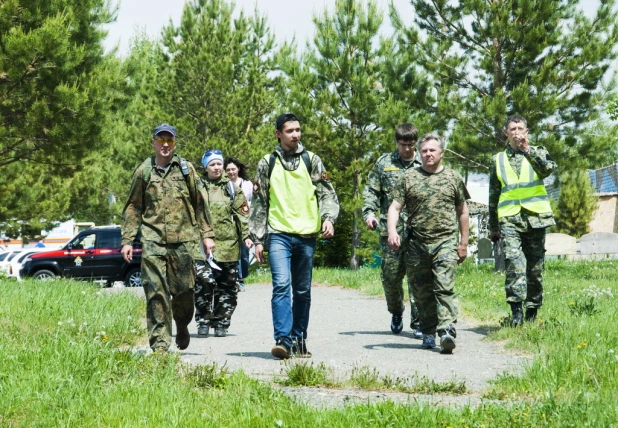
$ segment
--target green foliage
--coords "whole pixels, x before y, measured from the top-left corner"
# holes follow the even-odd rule
[[[590,316],[596,314],[598,311],[595,306],[595,301],[593,297],[591,297],[584,299],[578,299],[574,301],[569,303],[569,309],[573,315],[578,316],[586,315]]]
[[[615,95],[615,82],[610,67],[617,54],[615,47],[618,39],[617,12],[614,1],[602,1],[595,16],[589,19],[578,9],[578,0],[509,0],[497,2],[476,1],[456,2],[412,0],[415,11],[414,26],[410,28],[400,20],[393,19],[401,44],[417,56],[417,66],[425,70],[435,83],[437,103],[431,104],[429,98],[424,108],[450,124],[449,147],[482,164],[488,165],[491,155],[504,147],[503,124],[508,115],[518,113],[526,117],[532,133],[531,142],[536,145],[545,145],[562,168],[590,168],[606,164],[616,158],[616,139],[588,135],[590,126],[599,125],[606,102]],[[475,165],[452,158],[465,169],[475,169]],[[615,126],[603,123],[609,128],[615,133]],[[426,37],[420,37],[419,31],[426,32]]]
[[[278,106],[274,89],[277,80],[271,74],[275,70],[274,53],[274,38],[265,18],[256,11],[252,17],[245,16],[244,12],[240,12],[237,18],[233,18],[234,5],[223,0],[192,0],[186,4],[178,28],[172,24],[164,28],[162,46],[157,62],[165,74],[159,83],[162,90],[158,102],[163,104],[169,122],[177,126],[183,144],[181,152],[183,156],[199,165],[202,154],[208,148],[217,148],[222,150],[225,156],[235,155],[255,167],[259,158],[271,151],[277,140],[273,139],[274,126],[266,121]]]
[[[291,386],[307,386],[312,387],[333,385],[335,383],[329,379],[332,377],[332,370],[328,369],[323,361],[317,364],[305,362],[301,362],[294,360],[288,360],[285,364],[285,371],[287,378],[279,380],[282,385]]]
[[[578,238],[589,232],[589,225],[591,220],[598,205],[597,198],[594,194],[594,190],[590,182],[588,172],[583,170],[573,170],[562,175],[560,182],[561,184],[559,196],[557,201],[552,201],[552,208],[554,212],[557,225],[553,228],[556,232],[568,234]]]
[[[115,99],[112,87],[117,77],[110,65],[114,60],[104,55],[101,42],[105,35],[102,25],[113,21],[115,12],[105,0],[66,1],[30,1],[10,0],[1,3],[0,12],[0,121],[3,131],[0,137],[0,166],[3,172],[3,188],[0,192],[0,225],[13,236],[21,234],[25,238],[40,234],[41,228],[49,228],[55,220],[63,220],[71,215],[71,208],[81,196],[70,189],[71,180],[84,164],[84,158],[104,147],[101,132],[105,117]]]
[[[191,365],[187,364],[183,366],[186,373],[184,375],[188,381],[190,383],[195,387],[201,389],[220,388],[224,388],[228,382],[228,370],[224,367],[220,367],[215,363],[211,365]]]

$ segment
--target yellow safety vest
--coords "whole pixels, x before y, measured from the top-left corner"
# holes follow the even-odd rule
[[[282,165],[278,156],[270,178],[269,193],[269,206],[268,221],[271,227],[278,231],[288,233],[306,235],[318,233],[321,229],[321,220],[317,201],[316,188],[312,182],[310,172],[301,159],[298,167],[295,171],[288,171]],[[264,158],[269,161],[270,154]]]
[[[496,172],[502,186],[498,206],[498,218],[506,217],[516,215],[520,212],[522,207],[534,213],[547,213],[552,211],[547,193],[543,182],[535,172],[530,163],[524,157],[521,167],[519,178],[509,163],[506,151],[497,154],[496,159]]]

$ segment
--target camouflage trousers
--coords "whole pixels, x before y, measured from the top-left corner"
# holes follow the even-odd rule
[[[216,262],[222,271],[211,269],[208,263],[203,261],[197,261],[196,265],[197,279],[195,289],[195,319],[198,324],[203,323],[215,327],[220,326],[226,328],[230,326],[232,315],[237,306],[237,298],[238,262]]]
[[[543,280],[546,228],[534,229],[529,227],[524,230],[510,223],[504,223],[499,226],[504,247],[506,275],[505,284],[506,299],[507,303],[524,302],[525,308],[541,308],[543,298]]]
[[[154,350],[158,348],[170,348],[172,333],[172,316],[177,325],[188,325],[191,321],[194,309],[193,298],[193,286],[195,279],[193,255],[195,243],[182,243],[162,245],[151,241],[144,241],[141,265],[141,277],[147,303],[147,325],[150,347]]]
[[[406,273],[405,257],[405,250],[402,246],[397,250],[391,249],[388,245],[388,238],[384,236],[379,238],[382,251],[381,274],[381,279],[388,310],[391,314],[401,315],[404,309],[404,297],[403,280]],[[408,285],[409,299],[411,311],[411,328],[419,328],[419,323],[418,312],[410,285],[408,280]]]
[[[447,329],[448,325],[457,322],[458,310],[458,303],[454,291],[455,272],[458,258],[457,251],[457,243],[455,237],[436,244],[425,244],[417,240],[408,240],[404,243],[406,251],[405,257],[408,278],[418,308],[420,323],[420,328],[423,334],[435,334],[437,330]]]

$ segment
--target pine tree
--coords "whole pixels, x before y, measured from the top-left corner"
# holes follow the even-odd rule
[[[85,0],[77,2],[66,0],[49,1],[43,0],[8,0],[0,3],[0,122],[2,126],[0,137],[0,167],[3,179],[0,194],[0,226],[10,234],[27,236],[71,215],[70,208],[72,195],[69,189],[71,177],[81,168],[86,154],[94,152],[105,145],[101,132],[105,116],[113,105],[114,96],[110,96],[113,73],[110,69],[101,43],[105,35],[102,25],[114,20],[114,12],[106,0]]]
[[[105,34],[100,25],[111,22],[113,16],[105,0],[86,0],[78,2],[62,0],[52,2],[44,0],[28,1],[6,0],[0,8],[0,121],[3,130],[0,136],[0,167],[19,161],[33,161],[46,163],[50,158],[57,158],[48,164],[60,173],[68,173],[69,165],[78,161],[85,152],[98,144],[97,137],[100,131],[100,120],[107,107],[101,94],[105,91],[96,75],[103,58],[102,40]]]
[[[568,234],[578,238],[589,232],[589,224],[598,205],[597,198],[594,194],[594,190],[591,184],[588,172],[584,170],[575,170],[563,174],[561,177],[561,185],[558,201],[552,201],[552,207],[555,215],[556,225],[554,228],[556,232]]]
[[[418,53],[417,64],[433,76],[438,102],[425,108],[449,121],[449,147],[481,163],[487,163],[492,154],[504,147],[503,124],[508,115],[518,113],[527,118],[532,135],[532,144],[546,146],[559,165],[589,168],[607,163],[608,154],[615,156],[617,140],[610,135],[588,135],[588,127],[594,127],[615,87],[613,75],[608,76],[610,66],[617,56],[616,44],[618,37],[616,1],[602,1],[594,17],[589,19],[579,10],[577,0],[508,0],[490,1],[477,0],[454,2],[443,0],[411,0],[415,10],[414,26],[409,27],[394,19],[399,36],[404,44]]]
[[[225,156],[237,156],[255,166],[259,158],[272,149],[274,126],[266,122],[276,109],[278,104],[273,89],[276,80],[271,75],[275,68],[274,55],[274,37],[266,21],[257,11],[250,18],[241,11],[237,18],[233,18],[234,5],[223,0],[192,0],[186,4],[178,28],[171,24],[163,30],[161,66],[169,71],[159,86],[166,91],[160,95],[167,113],[178,128],[181,139],[183,156],[198,163],[205,149],[221,149]]]

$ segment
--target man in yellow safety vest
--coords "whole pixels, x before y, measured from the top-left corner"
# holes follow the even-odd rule
[[[253,189],[253,196],[249,227],[255,246],[255,255],[258,262],[265,263],[267,251],[272,275],[273,290],[271,302],[275,344],[271,351],[274,358],[285,359],[292,357],[308,358],[312,355],[307,349],[306,341],[311,301],[311,285],[313,262],[316,239],[320,233],[325,240],[334,236],[334,226],[339,213],[339,201],[323,163],[317,155],[306,150],[300,140],[301,126],[298,117],[290,112],[279,115],[275,124],[275,134],[279,143],[273,152],[264,156],[259,162]]]
[[[554,218],[543,180],[557,170],[557,166],[544,147],[529,145],[527,122],[522,116],[514,115],[507,119],[504,131],[508,144],[505,150],[493,156],[490,171],[489,194],[489,228],[492,241],[503,240],[506,265],[506,278],[505,282],[506,300],[511,306],[513,326],[521,326],[524,320],[531,321],[535,319],[543,298],[543,278],[546,228],[555,224]],[[522,301],[526,310],[524,317],[522,308]]]

